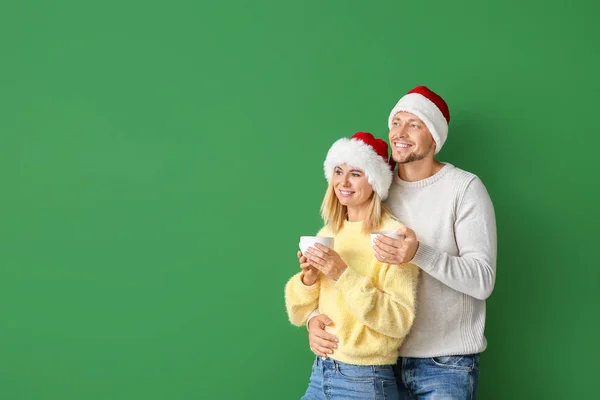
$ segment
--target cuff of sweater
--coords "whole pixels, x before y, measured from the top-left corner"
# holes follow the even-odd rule
[[[309,324],[309,323],[311,320],[313,318],[319,315],[320,315],[320,313],[318,309],[315,309],[309,316],[306,323],[306,327],[308,330]]]
[[[439,256],[438,252],[434,249],[426,244],[420,242],[418,249],[414,257],[410,262],[423,270],[427,272],[431,271]]]
[[[319,290],[320,281],[318,279],[313,285],[309,286],[305,285],[302,281],[303,274],[299,272],[293,282],[295,293],[300,297],[304,299],[313,299],[315,291]]]

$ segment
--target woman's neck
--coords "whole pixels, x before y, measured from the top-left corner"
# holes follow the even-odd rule
[[[353,207],[347,207],[347,220],[350,222],[357,222],[362,221],[365,219],[367,211],[368,204],[367,204],[363,206]]]

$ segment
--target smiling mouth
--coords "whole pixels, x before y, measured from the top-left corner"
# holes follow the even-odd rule
[[[402,150],[407,149],[412,147],[413,145],[411,144],[396,142],[394,144],[395,149]]]
[[[343,197],[348,197],[354,194],[354,192],[352,191],[343,190],[339,190],[340,195]]]

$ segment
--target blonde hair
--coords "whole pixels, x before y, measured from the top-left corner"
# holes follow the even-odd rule
[[[324,222],[334,234],[337,234],[341,229],[345,220],[347,219],[347,207],[341,204],[336,195],[332,184],[329,184],[321,206],[321,215]],[[385,219],[392,217],[392,213],[386,205],[382,203],[381,199],[378,193],[374,191],[371,196],[369,205],[367,209],[366,217],[362,222],[362,231],[367,234],[378,230],[382,225]]]

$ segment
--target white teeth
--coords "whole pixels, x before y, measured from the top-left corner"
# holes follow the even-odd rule
[[[345,195],[349,195],[353,193],[352,192],[346,191],[341,191],[340,190],[341,194]]]
[[[395,146],[399,148],[406,148],[410,147],[410,145],[402,143],[395,143]]]

